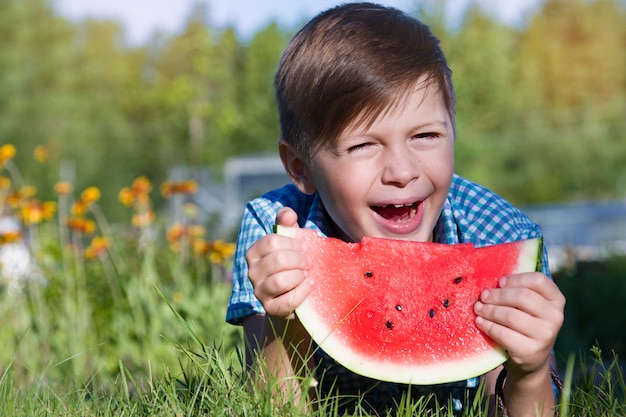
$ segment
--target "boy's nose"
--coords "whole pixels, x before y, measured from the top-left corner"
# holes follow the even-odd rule
[[[396,147],[396,148],[388,150],[385,160],[385,165],[383,170],[381,179],[384,184],[394,185],[403,187],[419,177],[420,173],[419,166],[419,159],[415,154],[405,147]]]

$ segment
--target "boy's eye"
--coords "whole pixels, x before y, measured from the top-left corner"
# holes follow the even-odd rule
[[[348,150],[348,152],[353,152],[362,150],[366,148],[371,144],[369,143],[360,143],[349,147]]]
[[[434,132],[424,132],[426,133],[421,133],[414,135],[414,138],[419,139],[434,139],[440,137],[440,135]]]

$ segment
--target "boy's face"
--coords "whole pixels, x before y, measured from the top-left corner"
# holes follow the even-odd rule
[[[351,125],[343,132],[336,145],[323,147],[316,153],[308,165],[308,174],[318,192],[325,207],[335,224],[335,232],[338,237],[348,241],[360,241],[363,236],[371,236],[420,241],[431,241],[433,231],[448,193],[453,173],[454,136],[453,123],[445,105],[444,100],[436,85],[420,82],[405,102],[399,104],[377,118],[369,128],[359,125]]]

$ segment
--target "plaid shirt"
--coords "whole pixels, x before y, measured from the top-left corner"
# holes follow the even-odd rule
[[[461,243],[472,243],[477,246],[483,246],[538,237],[542,236],[540,227],[507,201],[485,188],[454,174],[449,193],[434,232],[436,242],[452,244]],[[261,237],[272,232],[278,210],[283,207],[290,207],[296,211],[300,227],[310,228],[325,236],[331,236],[330,222],[317,194],[311,196],[301,193],[295,186],[290,184],[266,194],[248,203],[245,209],[237,243],[233,279],[233,288],[225,319],[232,324],[241,324],[243,318],[253,314],[264,313],[263,307],[254,295],[252,286],[247,276],[247,266],[245,254],[251,245]],[[321,389],[331,395],[330,386],[342,395],[361,395],[364,400],[363,405],[375,410],[381,410],[399,400],[409,387],[399,384],[387,383],[369,379],[355,374],[344,368],[329,357],[320,349],[316,349],[316,360]],[[477,378],[464,381],[427,387],[411,387],[412,397],[416,395],[433,394],[445,404],[450,400],[455,410],[461,410],[468,394],[477,384]],[[550,277],[547,261],[548,257],[544,245],[543,272]]]

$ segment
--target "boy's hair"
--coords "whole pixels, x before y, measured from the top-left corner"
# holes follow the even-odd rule
[[[324,144],[334,144],[344,129],[354,122],[372,123],[382,113],[397,105],[414,91],[418,80],[425,76],[442,93],[452,121],[455,113],[455,100],[450,71],[444,54],[439,45],[439,41],[425,24],[397,9],[370,3],[350,3],[332,8],[317,15],[294,36],[281,57],[274,84],[280,117],[282,138],[306,158],[310,158]]]

